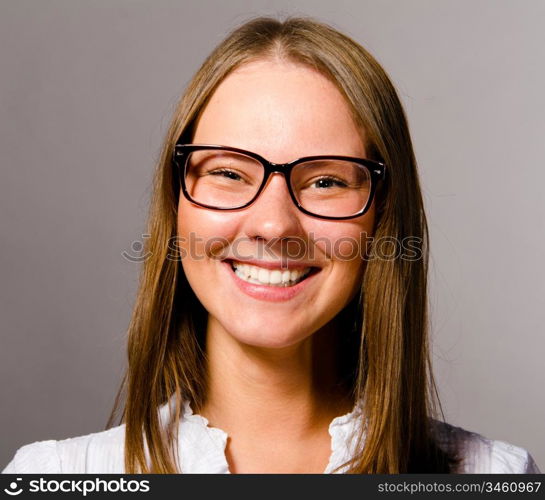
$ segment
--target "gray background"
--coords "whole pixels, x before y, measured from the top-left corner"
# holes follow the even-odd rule
[[[152,171],[173,106],[192,74],[227,31],[254,14],[304,14],[314,16],[344,31],[366,46],[390,73],[406,106],[420,168],[431,230],[432,264],[430,273],[434,361],[447,421],[529,449],[540,466],[545,468],[543,369],[545,338],[544,206],[545,182],[545,66],[545,1],[520,1],[269,1],[63,0],[5,0],[0,3],[0,147],[1,151],[0,218],[1,230],[0,277],[1,353],[0,468],[6,464],[19,446],[38,440],[65,438],[102,430],[124,368],[125,333],[136,288],[138,266],[122,258],[123,251],[139,256],[130,246],[142,239]]]

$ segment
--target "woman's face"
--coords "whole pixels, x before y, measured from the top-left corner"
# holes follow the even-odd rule
[[[301,213],[291,200],[284,176],[277,173],[272,175],[258,199],[249,207],[235,211],[216,211],[193,205],[181,193],[179,202],[178,233],[183,254],[182,265],[190,285],[209,314],[208,331],[230,336],[241,343],[254,346],[276,348],[291,346],[304,340],[333,319],[348,303],[360,287],[364,268],[359,246],[363,234],[372,234],[374,219],[374,205],[363,216],[349,220],[323,220]],[[363,132],[355,125],[343,96],[328,79],[316,71],[298,64],[263,60],[245,64],[229,75],[216,90],[197,122],[193,143],[231,146],[254,152],[275,163],[286,163],[304,156],[335,155],[366,157]],[[255,284],[271,277],[273,270],[290,271],[292,280],[288,286]],[[233,270],[245,262],[254,266],[253,279]],[[250,274],[252,267],[242,269]]]

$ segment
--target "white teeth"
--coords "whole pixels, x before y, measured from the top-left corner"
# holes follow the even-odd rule
[[[279,286],[292,286],[301,281],[307,276],[310,271],[310,268],[306,268],[302,270],[271,270],[252,265],[250,265],[232,261],[231,264],[237,276],[246,281],[252,283]]]
[[[258,281],[259,281],[264,284],[269,284],[270,280],[270,273],[268,270],[264,269],[259,269],[258,277]]]
[[[282,279],[282,272],[278,270],[273,270],[269,275],[269,280],[270,284],[276,284],[281,283]]]

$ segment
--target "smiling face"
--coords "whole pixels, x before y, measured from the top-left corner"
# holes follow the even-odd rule
[[[284,176],[274,173],[257,200],[247,208],[234,211],[218,211],[196,206],[180,195],[178,217],[178,231],[184,256],[182,265],[190,285],[209,314],[208,333],[227,335],[241,343],[254,346],[276,348],[296,345],[329,323],[348,303],[360,287],[364,269],[363,260],[354,254],[363,233],[372,234],[374,222],[374,204],[363,216],[349,220],[323,220],[301,213],[291,200]],[[364,136],[354,123],[348,105],[335,85],[317,71],[298,64],[264,60],[245,64],[233,72],[219,85],[199,118],[192,143],[225,145],[254,152],[275,163],[286,163],[305,156],[338,155],[365,158]]]

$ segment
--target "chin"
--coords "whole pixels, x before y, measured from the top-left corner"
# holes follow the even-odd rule
[[[281,324],[268,323],[270,324],[249,328],[247,324],[240,328],[234,328],[230,330],[226,330],[230,336],[240,343],[248,346],[271,349],[280,349],[293,346],[307,339],[311,336],[311,332],[307,332],[295,331],[283,328]]]

